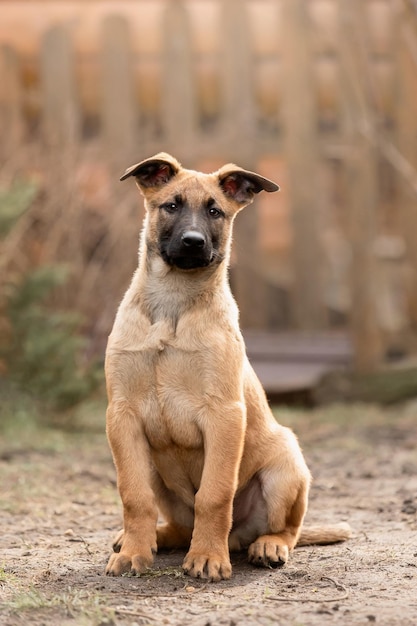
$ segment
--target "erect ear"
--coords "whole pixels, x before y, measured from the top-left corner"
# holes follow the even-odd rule
[[[130,167],[125,172],[120,178],[121,182],[131,176],[134,176],[139,187],[146,188],[156,188],[161,187],[167,183],[171,178],[175,176],[181,167],[180,163],[173,157],[166,153],[161,152],[154,156]]]
[[[239,204],[243,206],[251,202],[255,194],[263,191],[274,192],[279,190],[279,186],[272,181],[256,173],[242,169],[232,164],[224,165],[218,172],[219,183],[225,195]]]

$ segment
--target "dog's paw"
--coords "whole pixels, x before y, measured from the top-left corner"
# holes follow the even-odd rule
[[[221,580],[225,580],[231,577],[232,570],[229,555],[215,554],[201,554],[190,550],[184,560],[182,567],[184,572],[192,577],[207,580],[211,582],[217,582]]]
[[[120,576],[124,574],[139,575],[143,573],[151,567],[153,563],[153,553],[147,554],[135,554],[131,556],[122,552],[111,554],[106,569],[106,575],[113,576]]]
[[[116,536],[113,542],[112,546],[113,550],[115,553],[119,553],[121,551],[122,547],[123,540],[124,534],[124,529],[123,529],[119,531],[119,532]]]
[[[289,554],[288,546],[287,546],[280,537],[266,535],[258,538],[256,541],[249,546],[248,555],[248,559],[251,564],[261,567],[273,568],[277,568],[281,567],[287,563]]]

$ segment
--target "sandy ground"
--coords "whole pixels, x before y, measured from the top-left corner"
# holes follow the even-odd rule
[[[115,473],[100,423],[97,432],[67,434],[57,431],[10,430],[2,436],[0,448],[0,624],[46,626],[61,624],[99,625],[192,624],[197,626],[278,624],[288,626],[342,624],[417,625],[417,401],[398,408],[382,409],[366,406],[336,407],[308,412],[278,409],[281,421],[295,428],[315,478],[307,521],[349,521],[354,530],[352,540],[338,545],[295,549],[288,566],[278,571],[250,568],[243,553],[233,557],[233,579],[208,585],[183,575],[180,568],[184,553],[157,554],[154,570],[140,577],[108,578],[103,574],[112,538],[121,524],[121,509],[115,485]]]

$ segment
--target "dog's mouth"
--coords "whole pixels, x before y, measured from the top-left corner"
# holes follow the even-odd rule
[[[166,263],[172,267],[175,267],[182,270],[187,270],[200,269],[205,268],[212,264],[215,257],[215,255],[208,256],[192,255],[168,255],[165,251],[161,251],[162,257]]]

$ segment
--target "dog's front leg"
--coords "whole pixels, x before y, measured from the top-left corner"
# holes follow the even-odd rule
[[[194,527],[190,549],[183,563],[184,572],[194,577],[217,581],[230,578],[232,572],[228,546],[228,538],[232,524],[233,501],[237,486],[239,469],[243,448],[245,428],[245,413],[241,403],[236,403],[233,407],[219,408],[216,415],[207,415],[204,437],[205,456],[204,467],[200,487],[195,497]]]
[[[118,487],[123,504],[124,526],[124,531],[119,552],[111,555],[106,570],[106,574],[116,576],[129,572],[133,574],[139,574],[151,566],[157,548],[156,539],[156,527],[158,514],[154,494],[151,487],[151,463],[149,446],[142,429],[140,419],[126,402],[110,403],[107,413],[107,433],[117,471]]]

